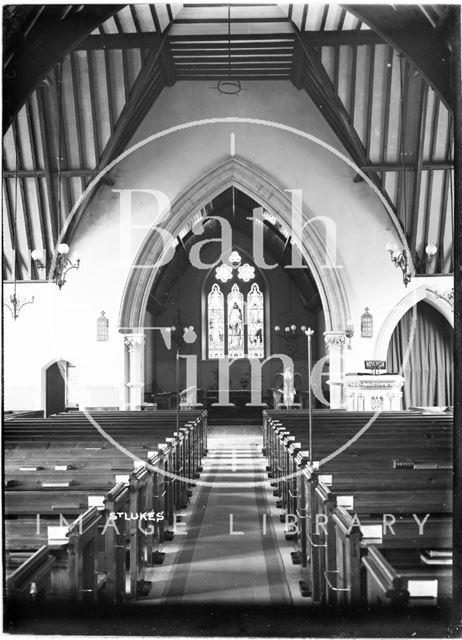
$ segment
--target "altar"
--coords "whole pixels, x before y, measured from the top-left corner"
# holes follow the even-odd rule
[[[402,390],[404,382],[404,377],[398,374],[381,373],[383,374],[361,373],[345,374],[344,381],[344,389],[347,411],[398,411],[402,410]]]

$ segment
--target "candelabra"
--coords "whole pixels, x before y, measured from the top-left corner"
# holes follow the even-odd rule
[[[22,307],[28,304],[32,304],[35,298],[31,296],[31,299],[27,300],[23,298],[17,297],[16,292],[16,287],[13,294],[9,296],[9,302],[4,301],[4,304],[10,311],[14,320],[15,320],[19,317],[19,313]]]
[[[307,330],[307,326],[303,325],[299,327],[295,324],[285,325],[282,329],[279,325],[274,326],[274,330],[277,336],[285,340],[286,344],[286,349],[293,361],[296,347],[296,343],[299,338],[304,335]]]

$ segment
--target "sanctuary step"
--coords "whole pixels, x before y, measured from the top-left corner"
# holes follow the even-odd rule
[[[248,425],[261,425],[262,421],[262,411],[264,407],[231,406],[214,406],[212,405],[208,407],[208,424],[211,426],[229,425],[238,426],[244,423]]]

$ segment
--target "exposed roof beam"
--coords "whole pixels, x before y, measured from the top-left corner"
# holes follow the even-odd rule
[[[33,26],[14,49],[14,54],[10,56],[7,62],[3,79],[3,130],[6,131],[14,116],[19,110],[28,96],[42,79],[49,73],[59,59],[63,59],[83,39],[100,23],[108,18],[114,13],[121,10],[124,5],[87,5],[78,6],[78,11],[74,11],[63,19],[63,5],[46,5],[34,22]]]
[[[155,43],[151,48],[135,81],[131,88],[129,96],[115,125],[114,130],[105,147],[99,160],[98,169],[100,171],[119,155],[127,145],[158,96],[163,87],[164,80],[160,62],[163,47],[167,39],[171,24],[165,30],[162,36],[156,35]],[[96,190],[93,192],[74,217],[69,226],[66,237],[70,240],[83,212]]]
[[[384,94],[384,104],[382,126],[381,160],[385,161],[389,142],[388,138],[389,136],[390,114],[391,89],[392,87],[392,72],[394,51],[392,47],[388,45],[387,50],[387,66]]]
[[[236,23],[245,24],[276,23],[287,23],[287,17],[258,17],[254,19],[250,18],[231,18],[230,20],[227,18],[187,18],[183,19],[179,18],[174,19],[175,24],[234,24],[238,24]]]
[[[360,168],[366,172],[374,171],[377,172],[400,172],[404,170],[408,170],[414,168],[414,164],[406,162],[404,166],[400,163],[378,163],[362,165]],[[454,163],[450,161],[422,161],[422,170],[436,171],[437,170],[446,170],[453,167]]]
[[[155,44],[151,49],[149,54],[131,89],[129,98],[124,106],[115,126],[114,132],[103,151],[99,165],[100,169],[104,167],[110,162],[121,152],[136,130],[155,100],[157,94],[153,94],[154,85],[158,82],[156,68],[159,64],[162,49],[167,37],[168,28],[162,37],[157,36]]]
[[[419,214],[422,168],[425,137],[425,129],[427,109],[427,102],[429,86],[423,79],[421,82],[421,89],[418,112],[418,126],[416,134],[415,165],[415,172],[411,206],[410,249],[413,255],[417,248],[417,238],[416,238]]]
[[[150,47],[158,36],[155,32],[90,35],[79,43],[75,50],[112,49],[134,49]],[[348,31],[303,32],[313,45],[318,46],[361,45],[372,44],[383,44],[384,40],[375,31],[363,30],[346,30]],[[227,34],[219,35],[203,34],[205,35],[173,35],[169,36],[169,42],[177,44],[191,41],[216,42],[228,42]],[[239,41],[262,41],[281,38],[288,40],[294,39],[289,33],[273,34],[231,34],[231,43]]]
[[[17,197],[17,187],[10,185],[10,181],[3,179],[3,193],[4,191],[6,213],[7,217],[9,230],[12,243],[13,257],[13,264],[11,267],[12,276],[14,273],[19,280],[21,276],[19,254],[17,250],[17,226],[14,213],[16,205],[10,191],[10,186],[15,193],[15,200]]]
[[[456,210],[456,219],[460,217],[460,208],[458,208],[457,194],[459,190],[459,186],[457,183],[457,178],[460,178],[460,162],[454,164],[454,196],[452,183],[453,177],[453,173],[449,170],[444,172],[443,189],[443,195],[441,203],[440,218],[440,226],[438,234],[439,241],[438,252],[438,262],[440,271],[444,271],[444,231],[446,226],[446,222],[448,207],[449,192],[451,192],[451,206]],[[452,118],[450,118],[447,134],[447,147],[449,150],[453,141],[452,130]],[[460,145],[460,131],[456,130],[455,139],[454,141],[457,145],[458,139]],[[457,155],[457,146],[455,149],[456,156],[456,160],[461,158],[460,151],[462,150],[460,147]],[[456,109],[454,118],[458,119],[460,125],[460,114]],[[459,85],[457,90],[460,92],[460,76],[458,80]],[[456,264],[460,264],[455,256]],[[462,238],[460,236],[458,241],[461,242]]]
[[[290,73],[288,70],[287,72],[281,73],[277,75],[273,72],[263,73],[255,74],[257,73],[248,73],[245,75],[240,74],[240,79],[245,81],[260,80],[273,80],[290,79]],[[180,73],[176,75],[179,80],[198,80],[202,81],[207,80],[217,80],[223,78],[223,73],[212,74],[209,72],[205,72],[202,74],[194,74]]]
[[[39,207],[38,206],[40,232],[42,243],[42,247],[50,252],[52,248],[49,244],[49,240],[46,233],[44,218],[45,196],[43,182],[36,177],[34,177],[38,203]],[[33,117],[31,111],[31,104],[29,100],[25,103],[26,116],[31,149],[34,166],[39,166],[38,141],[36,129]],[[38,277],[39,276],[37,268],[34,261],[34,267]]]
[[[449,44],[449,30],[454,18],[453,12],[461,10],[456,5],[448,13],[444,22],[439,28],[433,28],[419,8],[412,5],[367,4],[349,4],[344,7],[367,24],[388,42],[404,54],[417,66],[447,104],[451,105],[452,98],[450,78],[450,73],[447,62],[451,56],[451,52]]]
[[[96,169],[90,169],[81,168],[77,169],[73,169],[61,170],[61,177],[93,177],[97,175],[99,171]],[[48,175],[57,176],[58,174],[57,170],[52,170],[48,173],[43,169],[24,169],[17,172],[18,177],[27,178],[35,178],[45,177]],[[15,177],[16,172],[11,170],[7,170],[2,172],[4,177]]]
[[[293,25],[298,45],[303,53],[305,61],[305,88],[318,108],[337,134],[341,142],[357,164],[362,165],[368,164],[364,148],[337,93],[321,61],[318,53],[312,46],[305,34],[301,34],[295,25]]]
[[[96,106],[96,89],[94,85],[95,81],[95,74],[93,62],[93,54],[91,51],[87,53],[88,76],[90,99],[91,121],[92,122],[93,140],[96,161],[98,164],[101,153],[100,128],[98,122],[98,116]]]
[[[52,170],[55,168],[52,159],[54,154],[51,145],[51,138],[49,124],[46,118],[47,111],[45,104],[44,91],[43,87],[38,87],[36,92],[40,125],[39,125],[44,163],[48,200],[48,211],[47,220],[48,234],[51,239],[51,242],[54,247],[57,237],[57,222],[58,218],[57,203],[58,201],[55,182],[52,177]]]

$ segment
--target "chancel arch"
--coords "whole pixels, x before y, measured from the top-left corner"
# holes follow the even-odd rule
[[[255,166],[241,158],[234,156],[228,158],[205,174],[191,185],[171,204],[170,214],[164,228],[175,238],[178,237],[206,205],[217,196],[233,186],[249,196],[274,218],[281,220],[286,228],[290,229],[292,221],[292,201],[290,195],[274,177],[266,175]],[[303,234],[302,255],[316,283],[322,303],[327,331],[344,330],[349,316],[348,297],[341,270],[334,268],[324,268],[326,256],[317,232]],[[135,331],[144,325],[144,315],[148,300],[158,269],[149,265],[155,265],[160,259],[165,246],[155,230],[148,234],[136,257],[134,264],[137,268],[131,270],[125,286],[119,318],[119,324],[125,332]]]
[[[297,375],[297,391],[307,391],[306,335],[299,328],[304,325],[315,327],[321,336],[325,326],[321,298],[310,270],[305,263],[298,269],[285,269],[292,259],[287,239],[273,221],[262,222],[265,263],[275,267],[269,269],[259,268],[252,254],[253,212],[259,203],[233,185],[211,200],[204,209],[208,216],[200,237],[189,231],[178,242],[173,259],[160,269],[149,293],[146,315],[146,326],[167,327],[172,342],[167,344],[159,331],[146,331],[145,393],[147,401],[153,401],[156,394],[163,405],[171,405],[174,386],[168,372],[175,368],[175,351],[178,345],[181,361],[178,374],[181,389],[188,387],[185,359],[195,359],[197,370],[197,385],[200,397],[218,391],[224,384],[220,360],[227,359],[229,366],[226,380],[231,393],[248,392],[250,398],[252,379],[251,359],[269,362],[262,370],[262,396],[271,398],[276,373],[281,371],[281,362],[273,355],[286,354],[293,359]],[[217,221],[218,216],[232,227],[232,252],[221,256],[221,247],[217,241],[222,223]],[[198,242],[205,243],[201,251],[201,261],[211,265],[207,270],[196,268],[189,259],[192,249]],[[297,335],[289,339],[274,327],[295,324],[298,328]],[[191,341],[184,340],[185,331],[195,335]],[[314,350],[321,357],[324,353],[322,344]]]

